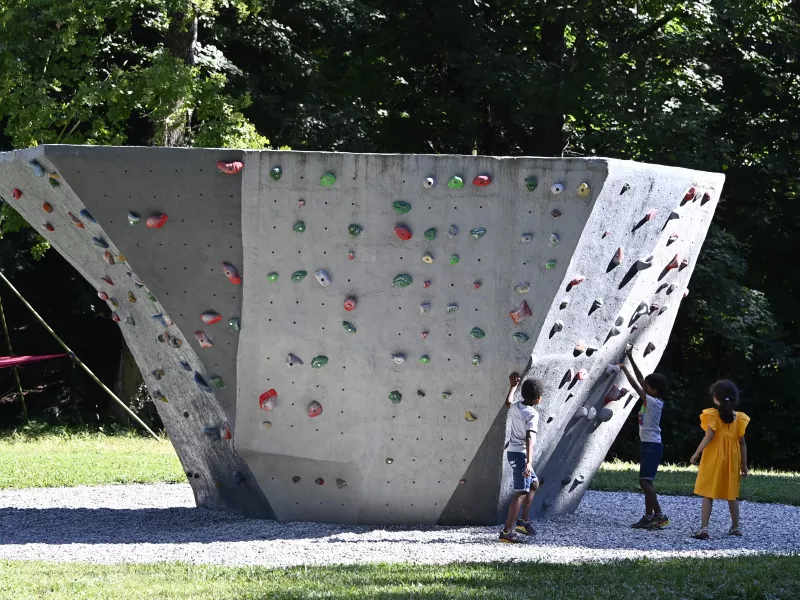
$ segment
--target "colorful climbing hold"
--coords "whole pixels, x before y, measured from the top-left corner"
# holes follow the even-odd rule
[[[586,369],[581,369],[577,372],[576,376],[578,380],[585,380],[588,375],[588,373]]]
[[[312,418],[318,416],[323,413],[323,408],[321,404],[317,401],[312,401],[308,406],[307,410],[308,416]]]
[[[231,263],[223,262],[222,265],[223,271],[225,275],[233,284],[238,285],[242,283],[242,279],[235,267]]]
[[[474,239],[479,239],[483,237],[486,233],[486,229],[481,227],[477,227],[479,228],[473,228],[470,232],[470,236]]]
[[[110,277],[106,276],[102,276],[104,277],[101,277],[101,280],[109,285],[113,286],[114,284]]]
[[[480,365],[481,360],[480,355],[476,355],[478,354],[474,355],[473,354],[471,361],[473,366],[477,366]]]
[[[526,282],[524,283],[520,283],[514,286],[514,291],[519,294],[524,294],[528,293],[531,289],[531,287],[530,283]]]
[[[533,315],[526,300],[523,300],[516,308],[509,313],[510,316],[515,325],[517,325]]]
[[[110,251],[106,250],[103,255],[103,259],[106,263],[110,265],[114,265],[115,261],[113,256]]]
[[[343,308],[347,311],[350,312],[352,311],[356,308],[357,302],[356,298],[350,297],[345,300],[343,304]]]
[[[430,189],[436,186],[436,178],[432,176],[428,176],[430,177],[426,177],[423,181],[423,187],[427,189]]]
[[[516,342],[521,343],[526,342],[529,340],[529,336],[525,333],[521,332],[517,332],[512,335],[512,339]]]
[[[665,268],[666,272],[667,271],[674,269],[679,268],[680,264],[680,255],[676,254],[672,260],[668,264]]]
[[[282,170],[280,166],[274,166],[270,171],[270,177],[274,180],[276,181],[280,179],[282,175]]]
[[[241,321],[239,317],[231,317],[229,320],[229,325],[230,327],[233,331],[238,333],[241,329]]]
[[[645,348],[644,352],[644,356],[648,355],[655,350],[655,346],[652,342],[648,342],[647,346]]]
[[[553,332],[557,333],[562,331],[564,327],[564,323],[560,320],[556,320],[553,325],[552,330]]]
[[[402,395],[398,390],[397,392],[396,390],[389,393],[389,400],[394,404],[398,404],[402,399]]]
[[[550,241],[551,245],[557,245],[560,241],[560,239],[558,235],[554,233],[553,232],[550,236]]]
[[[161,229],[166,223],[168,219],[168,215],[160,213],[153,213],[146,221],[146,226],[149,228],[154,228]]]
[[[681,261],[679,268],[681,270],[682,270],[687,267],[688,267],[689,263],[689,259],[685,258]]]
[[[331,173],[325,173],[320,180],[320,184],[324,187],[332,187],[336,181],[336,176]]]
[[[447,184],[448,188],[453,189],[460,189],[464,187],[464,182],[462,177],[458,176],[454,176],[450,178]]]
[[[271,411],[274,407],[276,403],[278,394],[275,389],[270,389],[263,393],[259,397],[259,405],[262,410],[267,411]]]
[[[525,185],[528,192],[532,192],[536,190],[538,185],[538,179],[534,176],[530,176],[525,179]]]
[[[95,219],[87,209],[83,209],[79,211],[80,216],[87,220],[88,221],[94,224],[97,224],[97,221]]]
[[[138,224],[141,220],[141,216],[137,213],[130,210],[127,214],[127,218],[130,226],[134,226]]]
[[[427,331],[422,331],[421,334],[421,338],[424,340],[428,338],[429,332]]]
[[[585,281],[585,276],[584,276],[580,274],[576,274],[571,280],[569,284],[569,285],[573,287],[578,285],[584,281]]]
[[[622,247],[619,247],[616,251],[614,255],[611,260],[611,265],[615,268],[620,265],[624,258],[624,252]]]
[[[213,347],[213,343],[203,331],[196,331],[194,334],[195,339],[196,339],[200,346],[200,347],[205,349]]]
[[[331,279],[328,273],[323,269],[321,269],[315,272],[315,277],[319,284],[324,287],[328,287],[331,283]]]
[[[711,195],[710,191],[705,191],[702,197],[701,204],[702,206],[711,200]]]
[[[446,306],[446,312],[449,314],[456,312],[458,309],[458,305],[454,303],[451,303]]]
[[[682,204],[694,200],[695,196],[697,192],[695,187],[690,187],[685,194],[682,201]]]
[[[520,236],[520,242],[523,243],[527,243],[531,242],[533,238],[533,234],[531,233],[522,233]]]
[[[217,168],[223,173],[228,175],[232,175],[237,173],[242,170],[243,166],[244,166],[242,162],[238,161],[218,161],[217,164]]]
[[[343,320],[342,324],[345,331],[345,332],[350,333],[356,333],[357,331],[355,327],[352,323]]]
[[[44,212],[49,214],[53,212],[53,208],[51,204],[45,201],[42,205],[42,209]]]
[[[651,304],[649,308],[649,314],[651,314],[659,310],[660,306],[659,304],[654,302],[654,303]]]
[[[363,227],[361,225],[357,224],[351,224],[348,226],[348,230],[349,234],[353,237],[356,237],[360,235],[363,231]]]
[[[14,188],[11,195],[14,200],[20,200],[23,194],[22,191],[17,188]]]
[[[423,303],[419,305],[419,314],[421,315],[430,313],[431,309],[431,304],[429,303]]]
[[[119,316],[116,312],[112,312],[111,317],[111,319],[115,322],[119,323],[121,320]]]
[[[550,259],[546,261],[545,265],[546,269],[551,270],[555,268],[556,266],[556,260],[554,259]]]
[[[653,208],[646,213],[646,214],[644,218],[644,221],[648,222],[655,218],[657,214],[657,209]]]
[[[127,297],[129,302],[131,303],[135,303],[136,302],[136,298],[134,293],[132,291],[128,291]]]
[[[105,301],[109,300],[109,297],[107,293],[102,291],[100,291],[96,293],[100,299]]]
[[[214,324],[218,322],[222,319],[221,315],[213,311],[207,311],[203,313],[202,312],[201,317],[202,321],[207,324]]]
[[[449,227],[447,236],[451,239],[455,238],[459,233],[459,228],[454,224]]]
[[[473,413],[469,411],[465,411],[464,416],[465,420],[469,422],[473,422],[478,420],[477,416]]]
[[[386,458],[385,460],[386,464],[392,464],[394,461],[394,459],[392,458]]]
[[[430,288],[432,284],[433,283],[429,280],[425,280],[424,282],[423,280],[423,288]]]
[[[221,438],[221,434],[220,427],[216,426],[204,426],[202,431],[206,435],[213,441],[219,441]]]
[[[431,241],[435,240],[437,233],[437,232],[436,228],[428,228],[424,233],[424,239]]]
[[[212,393],[213,391],[211,387],[205,380],[199,372],[195,371],[193,379],[197,386],[202,390],[208,393]]]
[[[353,250],[349,250],[347,253],[347,256],[349,260],[354,260],[355,258],[355,254]]]
[[[302,359],[291,353],[289,353],[287,357],[286,362],[287,367],[299,366],[304,364]]]
[[[689,294],[689,288],[685,289],[683,293],[682,298],[686,298]]]
[[[671,245],[673,243],[678,239],[679,239],[679,234],[675,232],[673,232],[669,237],[667,243],[667,245]]]
[[[604,231],[601,237],[604,239],[612,234],[611,233],[610,231],[609,231]]]
[[[446,400],[450,398],[452,394],[450,392],[446,391],[444,392],[442,392],[441,397],[443,400]]]
[[[298,199],[297,203],[298,207],[304,207],[306,203],[304,199]]]
[[[477,280],[473,282],[473,289],[480,289],[482,286],[481,282],[478,280]]]
[[[110,303],[113,308],[119,308],[119,302],[113,297],[112,296],[109,300]]]
[[[564,188],[564,187],[563,183],[557,182],[552,184],[550,190],[552,194],[557,195],[561,194],[563,192]]]
[[[69,212],[68,215],[73,223],[73,224],[82,229],[85,228],[84,224],[71,212]]]
[[[110,248],[108,244],[103,238],[99,237],[92,237],[91,239],[92,243],[99,247],[103,249],[105,249]]]
[[[42,177],[45,175],[45,171],[41,164],[37,161],[32,159],[33,160],[29,160],[29,165],[33,170],[36,177]]]
[[[567,308],[568,307],[570,302],[569,298],[563,298],[560,303],[559,308],[563,310]]]
[[[591,188],[586,183],[582,183],[577,187],[576,191],[579,197],[583,197],[584,198],[589,196],[591,192]]]
[[[451,265],[457,265],[460,261],[460,259],[458,255],[454,254],[450,256],[449,263]]]
[[[586,418],[588,415],[588,409],[585,407],[581,406],[576,409],[576,410],[573,416],[575,419]]]
[[[274,283],[278,281],[279,279],[279,274],[276,272],[272,272],[267,275],[267,280]]]
[[[413,283],[413,279],[411,275],[407,274],[397,274],[393,279],[393,286],[399,288],[405,288]]]
[[[212,386],[216,388],[221,389],[225,388],[225,384],[223,380],[219,375],[215,375],[210,378],[210,382]]]
[[[474,339],[481,339],[485,337],[485,332],[481,329],[477,327],[473,327],[470,332],[469,335]]]
[[[307,275],[307,271],[303,270],[299,270],[294,272],[291,276],[292,281],[297,282],[302,281]]]
[[[551,211],[551,216],[554,218],[559,218],[561,215],[562,217],[562,212],[558,209],[554,209],[552,210]]]
[[[49,232],[51,232],[55,231],[55,229],[53,225],[49,223],[45,223],[44,225],[44,229]]]
[[[409,228],[403,225],[399,225],[394,228],[394,233],[399,240],[407,241],[412,238],[412,233]]]
[[[492,184],[492,177],[489,175],[477,175],[473,180],[473,184],[477,187],[486,187]]]
[[[618,400],[623,396],[623,394],[617,385],[613,384],[605,396],[603,401],[605,405]]]
[[[303,221],[299,221],[294,224],[292,228],[294,232],[305,232],[306,230],[306,226],[304,222]]]
[[[323,355],[318,355],[313,358],[311,362],[311,368],[322,368],[328,364],[328,357]]]
[[[406,214],[411,211],[411,205],[409,202],[401,200],[397,200],[392,203],[392,206],[396,213],[401,215]]]
[[[418,362],[426,365],[430,363],[430,357],[427,355],[423,355],[419,357]]]

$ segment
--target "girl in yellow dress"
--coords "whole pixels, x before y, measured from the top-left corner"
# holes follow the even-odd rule
[[[709,390],[716,408],[710,408],[703,411],[700,416],[701,427],[707,433],[691,459],[692,464],[700,462],[694,493],[703,497],[701,528],[692,535],[698,539],[709,539],[708,528],[714,499],[728,500],[732,524],[728,535],[742,536],[739,526],[739,508],[740,478],[748,474],[746,445],[744,437],[746,427],[751,419],[745,414],[735,410],[739,402],[739,392],[735,384],[728,380],[721,380],[714,383]]]

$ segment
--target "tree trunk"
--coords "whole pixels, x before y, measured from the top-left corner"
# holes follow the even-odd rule
[[[192,66],[196,64],[195,51],[198,32],[198,22],[196,10],[191,3],[186,3],[184,10],[170,12],[170,23],[165,40],[165,44],[172,56],[182,61],[187,65]],[[191,113],[186,107],[183,100],[179,100],[174,108],[170,121],[164,124],[162,145],[172,147],[179,147],[188,145],[189,135],[191,124]]]

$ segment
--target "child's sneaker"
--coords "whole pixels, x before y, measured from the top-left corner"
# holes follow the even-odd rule
[[[648,528],[653,524],[654,517],[645,515],[639,521],[631,525],[631,528],[638,529],[643,529]]]
[[[701,528],[693,533],[692,536],[693,538],[701,540],[708,540],[710,536],[709,537],[708,529],[706,528]]]
[[[526,521],[519,519],[516,523],[515,531],[526,535],[531,536],[535,534],[535,531],[530,520]]]
[[[499,537],[499,542],[510,543],[522,543],[522,541],[517,534],[513,531],[505,532],[507,531],[501,531]]]
[[[652,519],[649,529],[664,529],[670,524],[670,520],[667,516],[662,514],[663,515],[657,515]]]

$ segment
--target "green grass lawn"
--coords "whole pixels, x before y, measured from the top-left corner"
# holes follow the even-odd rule
[[[127,565],[106,566],[28,562],[0,562],[0,597],[18,600],[61,600],[69,597],[87,600],[166,600],[189,599],[216,600],[251,599],[279,600],[292,599],[337,598],[398,600],[408,598],[424,600],[470,598],[511,600],[518,598],[624,600],[771,600],[800,598],[800,557],[768,557],[755,556],[733,559],[676,559],[660,562],[642,561],[605,564],[557,565],[529,563],[509,563],[455,564],[438,566],[380,565],[277,569],[259,567],[233,568],[181,564]]]

